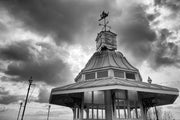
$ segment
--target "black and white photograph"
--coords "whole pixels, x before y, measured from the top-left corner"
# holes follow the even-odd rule
[[[179,94],[180,86],[180,0],[0,0],[0,120],[180,120],[180,98]]]

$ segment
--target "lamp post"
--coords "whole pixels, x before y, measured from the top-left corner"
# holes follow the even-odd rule
[[[21,101],[20,100],[20,105],[18,114],[17,119],[18,120],[19,118],[20,113],[23,102]]]
[[[29,81],[29,85],[26,97],[24,105],[24,107],[22,115],[21,120],[23,120],[24,115],[27,102],[30,89],[31,86],[33,81],[32,79],[32,75],[29,80],[27,81]]]

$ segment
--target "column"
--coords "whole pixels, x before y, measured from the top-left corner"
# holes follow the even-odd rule
[[[105,91],[105,115],[106,113],[105,117],[106,115],[106,120],[112,120],[112,115],[113,117],[112,110],[112,99],[111,92],[112,91],[109,90]]]
[[[128,118],[131,118],[131,113],[130,108],[130,104],[129,97],[127,101],[127,106]]]
[[[141,95],[138,94],[138,100],[140,104],[141,117],[142,118],[144,119],[142,120],[147,120],[147,118],[145,114],[145,108],[144,108],[142,99]]]
[[[83,116],[84,104],[84,97],[83,95],[81,104],[80,109],[80,115],[79,120],[83,120]]]

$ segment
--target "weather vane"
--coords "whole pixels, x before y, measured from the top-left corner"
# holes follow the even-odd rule
[[[99,26],[103,26],[102,30],[106,31],[108,27],[110,29],[112,28],[106,24],[108,24],[110,22],[106,20],[106,17],[108,17],[109,13],[108,11],[107,13],[103,11],[100,16],[100,19],[98,21],[104,20],[103,24],[99,24]]]

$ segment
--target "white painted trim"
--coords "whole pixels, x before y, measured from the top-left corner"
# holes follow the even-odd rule
[[[96,87],[88,88],[74,89],[59,91],[52,91],[52,93],[53,95],[62,94],[74,93],[83,92],[89,91],[104,90],[118,89],[125,90],[131,90],[135,91],[148,92],[155,93],[168,94],[175,95],[179,95],[179,92],[175,91],[162,90],[152,89],[145,88],[133,87],[125,86],[117,85],[113,85],[111,86],[106,86]]]

